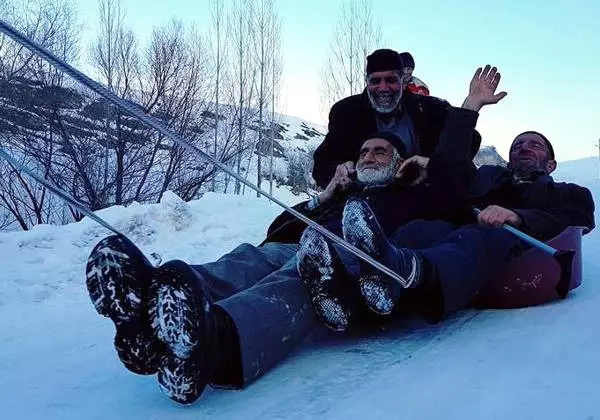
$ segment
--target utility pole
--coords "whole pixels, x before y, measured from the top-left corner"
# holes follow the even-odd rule
[[[599,173],[598,175],[600,180],[600,138],[598,141],[598,144],[594,145],[598,148],[598,161]]]

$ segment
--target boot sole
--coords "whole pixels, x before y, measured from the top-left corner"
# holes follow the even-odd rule
[[[297,255],[297,268],[301,278],[308,290],[312,303],[313,308],[325,326],[334,331],[339,332],[345,331],[349,325],[350,311],[342,305],[336,297],[330,296],[323,292],[324,288],[324,283],[332,280],[334,270],[333,265],[333,257],[326,241],[318,233],[308,229],[303,236],[300,248]]]
[[[164,345],[166,349],[158,368],[158,383],[161,391],[174,401],[185,405],[193,403],[199,398],[210,379],[210,372],[207,355],[213,330],[210,324],[210,303],[203,293],[201,297],[197,296],[189,283],[189,276],[194,274],[182,270],[182,262],[164,264],[159,270],[156,281],[151,288],[150,308],[149,313],[152,328],[156,336]]]
[[[140,277],[151,275],[143,272],[143,266],[152,267],[145,257],[130,242],[120,236],[112,235],[99,242],[91,253],[86,266],[86,284],[90,298],[97,312],[101,315],[110,319],[115,325],[116,331],[114,344],[120,359],[129,371],[140,374],[151,374],[156,373],[158,355],[153,346],[154,342],[148,323],[144,321],[145,308],[144,303],[145,296],[143,283],[140,282]]]
[[[390,315],[394,306],[394,301],[392,297],[393,284],[391,283],[394,281],[367,263],[360,261],[361,273],[358,282],[361,294],[370,310],[380,315]],[[343,213],[343,218],[344,238],[351,244],[376,260],[379,260],[380,252],[375,242],[374,234],[370,228],[366,219],[365,210],[361,204],[352,200],[346,206]]]

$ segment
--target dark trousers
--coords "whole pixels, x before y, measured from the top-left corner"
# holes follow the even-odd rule
[[[231,319],[237,350],[229,353],[225,363],[239,371],[232,374],[217,376],[213,382],[219,386],[242,387],[261,376],[292,352],[319,323],[312,308],[309,296],[297,272],[295,254],[299,245],[269,243],[258,247],[244,243],[218,261],[193,267],[209,290],[216,305]],[[415,221],[396,231],[389,239],[395,247],[419,249],[428,265],[428,274],[436,280],[426,289],[407,292],[403,300],[413,305],[418,312],[430,321],[437,322],[451,312],[466,307],[492,275],[519,246],[519,241],[511,234],[503,230],[471,225],[456,228],[450,224],[438,221]]]
[[[220,349],[221,356],[226,355],[220,370],[229,372],[215,375],[214,385],[229,387],[242,387],[262,375],[293,351],[310,333],[317,324],[317,318],[311,306],[309,297],[297,272],[295,255],[299,245],[272,243],[268,243],[259,247],[248,244],[243,244],[214,262],[192,267],[206,285],[219,309],[225,312],[232,322],[229,338],[225,340],[227,344],[237,346],[236,352],[229,349]],[[239,372],[231,372],[232,368]]]
[[[396,247],[418,249],[425,261],[426,268],[425,273],[430,283],[423,289],[407,295],[408,300],[413,296],[423,313],[421,314],[433,322],[438,322],[451,312],[467,307],[496,271],[512,256],[522,252],[526,247],[516,236],[505,230],[472,224],[456,228],[450,222],[418,220],[405,225],[389,237],[390,241]]]

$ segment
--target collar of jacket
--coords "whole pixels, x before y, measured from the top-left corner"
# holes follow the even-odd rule
[[[513,184],[518,185],[524,185],[541,186],[554,187],[555,183],[554,178],[550,175],[541,175],[530,181],[520,181],[513,178],[512,179]],[[511,176],[512,178],[512,173]]]

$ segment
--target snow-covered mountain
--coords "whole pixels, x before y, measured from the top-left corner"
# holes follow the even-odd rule
[[[119,114],[101,98],[78,86],[47,86],[21,77],[0,82],[0,146],[27,166],[63,188],[92,209],[103,208],[116,203],[157,202],[164,191],[172,190],[187,201],[199,197],[207,191],[230,192],[235,189],[235,181],[223,172],[219,172],[213,184],[213,166],[202,157],[182,150],[130,117]],[[211,156],[215,153],[214,134],[216,129],[218,136],[216,154],[223,164],[253,183],[257,184],[258,158],[261,158],[262,189],[269,192],[271,168],[276,192],[294,194],[303,199],[314,185],[311,175],[312,153],[324,137],[324,128],[293,117],[276,114],[273,122],[260,124],[253,110],[245,110],[241,130],[237,123],[237,109],[223,104],[216,114],[212,103],[203,103],[194,108],[193,117],[183,122],[159,105],[151,109],[154,116],[161,119],[190,143]],[[0,228],[18,229],[25,223],[17,223],[20,217],[29,227],[40,221],[57,224],[73,220],[70,210],[37,187],[28,177],[15,179],[11,184],[0,184]],[[7,164],[0,160],[0,176],[13,179],[15,175]],[[250,188],[242,187],[240,192],[246,195],[257,195]],[[271,166],[271,145],[273,149],[273,161]],[[21,213],[15,217],[15,208]],[[238,141],[240,131],[243,142]],[[33,209],[41,209],[36,215]]]
[[[153,377],[133,376],[120,365],[112,347],[113,325],[96,314],[85,291],[85,259],[96,242],[109,232],[87,219],[61,227],[40,225],[28,232],[0,232],[0,358],[2,419],[168,419],[172,418],[269,419],[591,419],[600,417],[600,403],[597,397],[597,379],[600,375],[600,339],[593,322],[600,317],[600,283],[594,280],[600,273],[600,244],[597,230],[584,238],[583,251],[584,274],[583,285],[563,301],[525,309],[506,310],[462,311],[439,325],[429,326],[411,318],[390,329],[341,337],[320,329],[284,363],[241,392],[209,389],[195,405],[184,410],[161,395]],[[200,199],[186,203],[168,192],[158,204],[108,208],[97,213],[126,234],[151,258],[178,259],[199,263],[213,260],[242,242],[260,243],[271,220],[281,209],[263,199],[208,193]],[[591,171],[597,160],[585,159],[560,164],[556,179],[580,182],[592,190],[597,201],[600,197],[600,182]]]
[[[481,146],[477,154],[473,160],[476,166],[489,165],[495,165],[506,166],[507,163],[505,159],[503,159],[497,151],[495,147],[487,145],[488,146]]]
[[[178,161],[184,172],[195,173],[196,180],[182,180],[178,186],[172,176],[166,181],[161,172],[172,165],[173,160],[154,158],[154,167],[148,175],[139,176],[154,146],[157,156],[168,155],[170,146],[167,142],[156,146],[156,133],[142,127],[134,118],[119,116],[119,128],[113,124],[114,113],[105,101],[79,86],[47,86],[24,78],[15,78],[0,84],[0,145],[17,154],[31,154],[25,161],[44,173],[46,160],[53,161],[56,173],[50,173],[50,178],[60,180],[66,185],[82,183],[81,178],[89,178],[87,186],[76,188],[73,194],[81,197],[93,206],[93,202],[105,196],[116,195],[115,187],[109,187],[108,191],[93,191],[98,197],[89,197],[92,185],[106,164],[109,175],[118,171],[116,160],[121,159],[125,179],[121,198],[117,203],[134,201],[155,202],[160,196],[160,190],[156,191],[147,185],[159,185],[168,181],[171,190],[186,191],[181,196],[187,199],[195,198],[212,187],[206,163],[196,156]],[[273,150],[273,177],[278,186],[284,185],[295,194],[307,192],[315,186],[311,176],[313,151],[324,139],[326,128],[297,118],[278,114],[273,125],[265,122],[262,126],[250,109],[245,111],[249,117],[243,121],[244,152],[240,162],[240,171],[249,181],[257,182],[258,156],[262,157],[261,170],[264,178],[268,179],[270,172],[271,133],[274,135]],[[192,122],[187,124],[184,136],[191,136],[190,140],[201,149],[212,155],[214,148],[214,130],[218,122],[218,154],[224,159],[231,159],[231,153],[237,149],[237,111],[230,106],[221,105],[217,114],[213,104],[207,103],[198,109]],[[493,146],[482,147],[475,159],[476,164],[505,164]],[[152,115],[172,123],[174,116],[157,105],[153,108]],[[216,191],[228,191],[228,182],[220,182]],[[76,168],[75,175],[60,169],[64,166]],[[115,157],[120,143],[126,146],[119,158]],[[151,177],[144,187],[139,185],[146,176]],[[138,165],[141,169],[127,173],[127,169]],[[107,148],[114,151],[104,160]],[[235,164],[230,160],[225,163],[234,169]],[[10,139],[16,139],[17,146],[10,145]],[[139,187],[144,193],[133,194]],[[259,133],[265,134],[260,142]],[[265,190],[269,184],[262,184]]]

